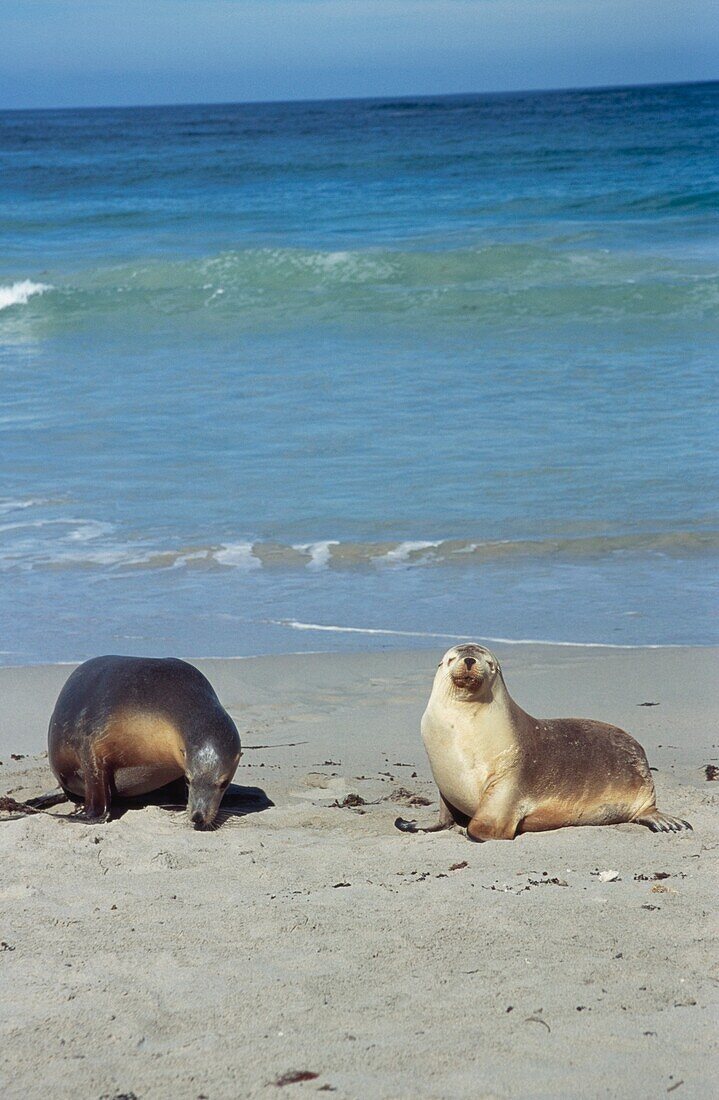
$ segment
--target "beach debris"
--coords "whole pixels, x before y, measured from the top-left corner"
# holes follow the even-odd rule
[[[525,1017],[525,1022],[534,1022],[540,1024],[545,1027],[547,1031],[551,1033],[551,1028],[549,1024],[539,1016],[531,1016],[526,1018]]]
[[[302,745],[308,744],[309,740],[304,740],[299,742],[253,745],[242,745],[243,751],[248,750],[255,750],[270,749],[288,747],[296,747]]]
[[[19,754],[11,753],[10,755],[12,760],[18,761],[26,758],[25,754]]]
[[[14,798],[7,796],[0,796],[0,811],[11,812],[20,812],[33,814],[43,812],[24,802],[17,802]]]
[[[4,941],[0,941],[0,951],[14,951],[15,947],[7,942],[3,940]]]
[[[351,883],[343,881],[342,881],[333,885],[334,890],[335,889],[340,888],[350,887]]]
[[[609,870],[601,871],[597,873],[597,876],[602,883],[606,883],[620,881],[620,876],[618,871],[609,869]]]
[[[342,761],[325,760],[320,764],[316,764],[312,766],[318,767],[329,766],[341,766]]]
[[[451,865],[449,869],[451,871],[455,871],[463,869],[469,866],[467,861],[462,861]]]
[[[660,907],[655,905],[647,904],[643,904],[640,908],[650,911],[655,911],[660,909]]]
[[[667,1088],[668,1093],[673,1091],[683,1085],[684,1083],[683,1079],[676,1082]]]
[[[554,876],[553,878],[529,879],[529,884],[533,886],[542,885],[547,885],[549,884],[562,887],[568,887],[569,884],[564,880]]]
[[[719,780],[719,767],[713,764],[707,764],[704,770],[707,781],[715,781]]]
[[[337,800],[333,803],[333,807],[342,808],[352,808],[367,805],[367,801],[357,794],[355,793],[349,793],[341,802]]]
[[[317,1079],[320,1074],[310,1071],[291,1071],[280,1076],[272,1083],[277,1087],[282,1087],[293,1084]]]
[[[647,701],[636,705],[640,707],[652,707],[660,705],[658,702]]]
[[[634,876],[635,881],[656,881],[665,879],[671,877],[670,872],[658,871],[648,875],[641,873]]]
[[[406,805],[415,806],[428,806],[432,804],[432,800],[424,796],[411,791],[404,787],[397,787],[391,794],[387,796],[387,800],[395,802],[400,802]]]

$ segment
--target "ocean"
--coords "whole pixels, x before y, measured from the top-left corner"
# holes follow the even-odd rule
[[[717,355],[719,341],[719,83],[606,90],[347,101],[0,113],[0,663],[76,660],[103,652],[221,656],[394,646],[446,648],[454,637],[630,646],[717,643]]]

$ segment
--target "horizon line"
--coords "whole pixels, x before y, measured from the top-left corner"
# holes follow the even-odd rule
[[[527,88],[483,91],[405,93],[384,95],[348,96],[332,96],[286,99],[210,100],[122,104],[113,103],[84,105],[21,107],[0,107],[0,114],[73,111],[146,110],[199,107],[260,106],[323,103],[338,103],[449,99],[534,95],[556,95],[564,93],[603,92],[671,87],[690,87],[719,84],[719,76],[710,79],[629,83]]]

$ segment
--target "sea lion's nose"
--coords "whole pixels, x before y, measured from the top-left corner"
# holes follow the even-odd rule
[[[477,663],[475,658],[470,657],[465,657],[464,660],[465,667],[469,670]]]
[[[204,824],[204,815],[200,811],[196,811],[192,814],[191,819],[192,823],[196,825],[200,825]]]

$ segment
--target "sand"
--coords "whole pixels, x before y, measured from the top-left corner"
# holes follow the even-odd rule
[[[182,812],[151,806],[128,810],[104,826],[90,827],[69,817],[0,815],[0,1077],[5,1098],[127,1097],[189,1100],[330,1093],[340,1098],[623,1097],[708,1097],[716,1091],[716,1011],[717,791],[703,769],[717,760],[717,650],[631,650],[519,647],[498,648],[513,697],[536,715],[584,714],[629,728],[645,746],[655,771],[660,807],[693,821],[695,832],[670,836],[629,825],[525,835],[511,843],[472,844],[458,834],[403,835],[392,827],[397,813],[430,821],[437,806],[407,806],[402,790],[435,800],[418,727],[439,652],[318,655],[198,662],[237,721],[246,751],[235,782],[264,791],[272,806],[235,791],[237,807],[215,833],[194,832]],[[0,669],[0,791],[21,799],[54,786],[44,754],[47,719],[70,666]],[[360,795],[366,806],[339,807],[348,794]],[[291,1074],[312,1074],[305,1082],[281,1083]]]

